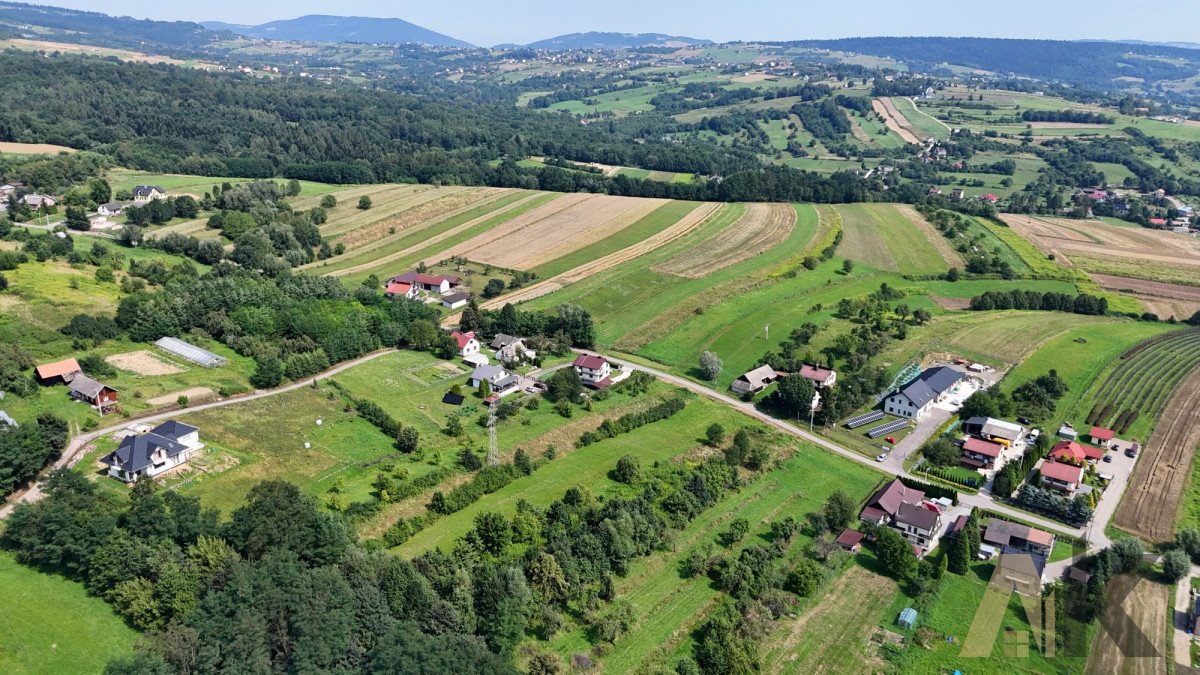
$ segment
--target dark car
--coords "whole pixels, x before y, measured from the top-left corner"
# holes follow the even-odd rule
[[[1025,425],[1028,425],[1032,423],[1032,420],[1026,417],[1018,417],[1017,419],[1018,423]]]
[[[1112,455],[1110,454],[1105,454],[1103,457],[1103,461],[1107,463],[1109,463],[1113,461]]]

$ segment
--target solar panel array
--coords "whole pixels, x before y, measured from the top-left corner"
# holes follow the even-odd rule
[[[885,412],[878,410],[860,415],[850,419],[846,422],[847,428],[854,429],[879,420],[885,418]]]
[[[168,352],[205,367],[212,367],[223,366],[228,362],[226,358],[204,349],[172,337],[164,337],[153,343],[158,347]]]
[[[873,439],[899,430],[905,428],[908,424],[908,419],[898,419],[886,423],[868,430],[867,434],[869,438]]]

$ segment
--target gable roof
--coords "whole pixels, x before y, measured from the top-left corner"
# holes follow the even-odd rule
[[[911,525],[923,530],[931,530],[938,524],[939,514],[935,509],[923,507],[922,505],[905,502],[899,505],[896,515],[896,523]]]
[[[895,515],[903,503],[917,504],[924,499],[924,492],[907,487],[899,479],[895,479],[877,491],[867,504],[868,508],[876,508],[890,515]]]
[[[974,437],[969,437],[963,445],[963,450],[986,456],[993,458],[997,458],[1002,450],[1002,445]]]
[[[982,541],[1008,547],[1013,537],[1029,541],[1030,527],[1022,524],[990,517],[984,527]]]
[[[897,392],[910,400],[919,409],[936,398],[956,384],[963,378],[963,373],[948,367],[943,366],[936,368],[928,369],[923,372],[914,380],[903,387]]]
[[[850,529],[845,529],[839,536],[836,541],[839,545],[849,548],[860,544],[864,537],[864,533],[862,532]]]
[[[90,399],[94,399],[98,397],[103,390],[107,388],[116,391],[104,384],[82,374],[75,377],[69,384],[69,389],[74,392],[77,392]]]
[[[503,378],[510,375],[507,370],[500,366],[496,365],[484,365],[475,368],[471,375],[471,379],[480,380],[486,380],[490,381],[494,378]]]
[[[475,339],[475,335],[474,331],[463,333],[459,331],[453,331],[451,334],[455,339],[458,345],[459,349],[465,348],[471,341]]]
[[[820,383],[828,380],[830,376],[834,374],[833,369],[822,367],[817,365],[803,364],[799,372],[801,376]]]
[[[501,333],[495,336],[490,346],[494,349],[499,349],[523,341],[523,338],[508,335]]]
[[[1092,426],[1088,435],[1095,439],[1106,440],[1112,440],[1116,433],[1110,429]]]
[[[1097,448],[1083,445],[1074,441],[1063,440],[1055,445],[1049,455],[1052,459],[1063,460],[1080,463],[1088,459],[1099,459],[1103,457],[1104,452]]]
[[[1000,574],[1017,574],[1041,579],[1046,561],[1039,556],[1013,549],[1003,549],[997,562],[993,578],[1001,578]]]
[[[406,295],[411,291],[413,287],[411,283],[407,283],[394,281],[390,281],[385,292],[394,295]]]
[[[599,370],[608,361],[603,357],[598,355],[584,354],[580,354],[574,361],[572,366],[592,370]]]
[[[152,457],[160,449],[164,450],[168,457],[173,457],[189,448],[175,440],[150,432],[145,434],[126,436],[116,450],[101,459],[104,464],[115,465],[124,470],[134,472],[141,470],[152,464]]]
[[[155,191],[165,194],[166,191],[160,186],[148,185],[138,185],[132,190],[132,194],[136,196],[147,196]]]
[[[197,427],[173,420],[168,420],[152,430],[151,433],[173,440],[178,440],[184,436],[199,430]]]
[[[736,379],[745,381],[755,387],[764,387],[776,378],[776,373],[770,365],[764,365],[745,373]]]
[[[1070,483],[1080,483],[1084,470],[1080,467],[1062,462],[1043,462],[1040,472],[1043,477],[1049,478]]]
[[[469,301],[471,297],[470,294],[461,292],[457,293],[448,294],[442,297],[443,303],[452,304]]]
[[[75,358],[69,358],[64,360],[52,363],[37,366],[36,371],[38,377],[44,379],[62,376],[83,371]]]
[[[1014,441],[1024,432],[1024,427],[1018,424],[992,418],[986,418],[981,429],[982,435],[1003,438],[1007,440]]]

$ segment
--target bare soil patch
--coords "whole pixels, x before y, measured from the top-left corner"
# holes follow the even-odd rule
[[[965,310],[970,308],[970,299],[966,298],[955,298],[931,296],[931,299],[941,308],[949,310]]]
[[[1117,575],[1108,584],[1108,611],[1113,619],[1105,622],[1106,628],[1098,629],[1089,656],[1086,671],[1089,675],[1120,673],[1124,675],[1166,675],[1168,666],[1166,636],[1170,587],[1131,575]],[[1131,621],[1120,614],[1122,608]]]
[[[1174,526],[1191,473],[1191,469],[1197,447],[1200,443],[1200,369],[1184,380],[1167,404],[1160,419],[1135,466],[1129,485],[1115,513],[1114,524],[1150,542],[1166,541],[1174,536]]]
[[[160,376],[184,372],[184,368],[163,359],[148,350],[139,350],[105,357],[106,362],[122,370],[145,376]]]
[[[901,137],[907,143],[918,144],[921,142],[911,130],[912,126],[905,116],[897,109],[891,99],[887,97],[872,100],[872,107],[884,120],[886,126]]]
[[[1091,274],[1092,278],[1107,290],[1127,291],[1139,294],[1167,298],[1200,302],[1200,287],[1151,281],[1117,276],[1098,274]]]
[[[0,142],[0,153],[5,154],[27,154],[31,155],[42,154],[57,154],[61,152],[74,153],[78,150],[64,146],[49,144],[16,143],[12,142]]]
[[[207,387],[194,387],[174,392],[146,400],[150,405],[164,405],[176,402],[180,396],[185,396],[192,402],[212,397],[214,393],[213,390]]]
[[[657,272],[690,278],[698,278],[761,254],[774,247],[788,237],[796,223],[796,213],[794,208],[787,204],[752,204],[747,207],[745,214],[734,223],[700,246],[682,253],[651,268]]]

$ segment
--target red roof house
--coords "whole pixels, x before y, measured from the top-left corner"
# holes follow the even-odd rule
[[[978,468],[986,468],[992,465],[999,456],[1003,448],[1000,444],[985,440],[972,436],[965,441],[962,447],[963,452],[962,463]]]
[[[392,281],[387,286],[385,294],[389,299],[400,297],[412,298],[416,296],[415,287],[412,283],[407,283]]]
[[[820,366],[811,364],[803,364],[798,374],[811,381],[818,387],[826,388],[833,386],[836,382],[836,373],[834,370]]]
[[[923,491],[913,489],[904,485],[899,479],[895,479],[881,489],[872,497],[863,510],[860,517],[864,520],[873,521],[879,523],[887,517],[894,516],[902,503],[920,504],[924,498]]]
[[[1112,442],[1115,436],[1115,432],[1110,429],[1093,426],[1088,434],[1093,444],[1106,447]]]
[[[70,382],[75,376],[82,373],[82,369],[75,358],[69,358],[61,361],[37,366],[35,370],[38,381],[45,385]]]
[[[857,552],[861,547],[861,543],[865,535],[862,532],[850,529],[845,529],[839,536],[836,541],[839,546],[848,551]]]
[[[1042,465],[1040,471],[1042,482],[1050,487],[1069,493],[1073,493],[1082,481],[1084,468],[1063,462],[1045,461]]]
[[[980,199],[983,201],[993,204],[997,203],[999,198],[995,194],[989,193],[981,196]]]
[[[1055,445],[1049,456],[1052,459],[1062,462],[1067,462],[1079,465],[1083,464],[1086,460],[1097,460],[1103,457],[1103,451],[1093,447],[1083,445],[1077,442],[1064,440]]]
[[[1149,224],[1153,226],[1166,226],[1169,222],[1165,219],[1161,218],[1149,218]]]

